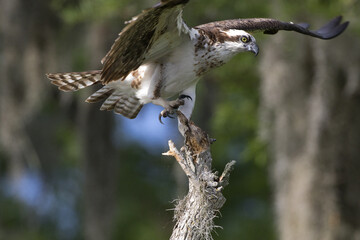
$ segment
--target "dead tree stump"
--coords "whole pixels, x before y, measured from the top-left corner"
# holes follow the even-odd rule
[[[188,121],[182,113],[178,111],[178,118],[182,134],[184,135],[185,140],[185,144],[179,151],[171,140],[169,142],[169,151],[162,154],[172,156],[176,159],[188,178],[189,182],[189,191],[185,198],[178,201],[175,207],[174,217],[175,225],[170,240],[203,240],[213,239],[211,234],[215,227],[214,220],[226,200],[222,193],[225,186],[229,184],[229,179],[230,173],[235,164],[235,160],[228,163],[220,177],[217,172],[212,172],[212,159],[210,151],[210,145],[214,140],[210,139],[207,133],[195,125],[192,121]]]

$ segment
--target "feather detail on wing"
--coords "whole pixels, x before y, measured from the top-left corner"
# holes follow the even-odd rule
[[[125,78],[132,71],[136,69],[147,60],[158,58],[166,54],[173,47],[170,43],[175,42],[174,37],[179,39],[179,32],[184,32],[182,27],[186,26],[182,21],[182,9],[189,0],[163,0],[152,8],[145,10],[140,14],[132,19],[126,27],[122,31],[109,51],[102,61],[104,65],[101,75],[101,81],[106,84],[112,81]],[[179,18],[181,19],[181,27],[178,22]],[[177,34],[172,34],[175,30]],[[172,33],[164,37],[168,33]]]
[[[126,117],[131,119],[136,118],[136,117],[140,111],[143,105],[136,96],[122,92],[123,91],[115,91],[110,94],[110,92],[108,92],[104,95],[102,96],[107,97],[107,98],[100,108],[100,110],[105,110],[109,111],[114,110],[115,113],[120,114]]]
[[[349,23],[348,21],[341,24],[342,17],[338,16],[327,23],[317,30],[309,30],[309,24],[305,23],[296,24],[291,22],[283,22],[278,20],[265,18],[239,19],[221,21],[200,25],[194,28],[200,29],[213,28],[219,28],[224,30],[231,29],[237,29],[251,32],[254,31],[262,31],[266,34],[276,34],[279,30],[294,31],[307,35],[318,38],[323,39],[330,39],[335,37],[342,33],[347,27]]]
[[[45,75],[50,79],[52,84],[57,85],[60,90],[68,92],[69,91],[76,91],[85,87],[90,86],[100,81],[100,75],[101,71],[99,70],[94,70],[96,71],[79,72],[57,73],[50,73]]]

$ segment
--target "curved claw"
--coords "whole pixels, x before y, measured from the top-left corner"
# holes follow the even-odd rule
[[[159,120],[161,124],[165,124],[162,122],[162,118],[164,118],[168,117],[174,119],[174,118],[171,114],[173,113],[170,113],[170,111],[164,109],[159,115]]]
[[[159,117],[159,121],[161,124],[165,124],[162,122],[162,116],[160,112]]]
[[[173,119],[174,117],[172,116],[179,107],[185,104],[185,98],[192,100],[192,99],[190,96],[182,94],[183,95],[180,95],[178,99],[172,101],[168,101],[167,104],[167,106],[160,112],[159,117],[159,121],[161,124],[165,124],[162,122],[162,118],[164,118],[168,117]]]
[[[179,97],[179,99],[185,99],[186,98],[192,101],[193,100],[191,96],[183,94],[182,93]]]

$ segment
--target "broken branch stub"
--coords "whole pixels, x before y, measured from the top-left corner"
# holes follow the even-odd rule
[[[177,201],[175,208],[174,217],[175,225],[170,240],[194,240],[205,239],[203,240],[213,239],[211,234],[216,226],[213,221],[226,200],[221,191],[229,182],[230,173],[236,161],[232,161],[226,165],[225,169],[220,177],[215,173],[211,171],[212,167],[212,157],[210,151],[210,145],[213,140],[209,138],[208,134],[198,127],[191,121],[190,121],[178,110],[178,116],[179,128],[185,139],[185,145],[179,151],[171,140],[169,142],[169,151],[162,155],[173,156],[177,161],[185,173],[189,180],[189,191],[185,198]]]

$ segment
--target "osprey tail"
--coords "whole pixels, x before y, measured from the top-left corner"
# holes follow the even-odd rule
[[[100,78],[101,70],[97,70],[93,71],[80,72],[58,73],[50,73],[45,75],[50,79],[52,84],[57,85],[60,90],[68,92],[69,91],[76,91],[85,87],[90,86],[100,81]]]
[[[100,109],[109,111],[114,110],[114,112],[122,115],[126,117],[131,119],[135,118],[141,109],[143,105],[135,95],[127,90],[119,88],[114,88],[114,86],[105,85],[86,99],[86,102],[93,103],[105,100]],[[76,91],[83,88],[87,87],[100,82],[101,74],[101,70],[97,70],[93,71],[79,72],[59,73],[55,73],[45,74],[50,79],[52,84],[56,85],[60,90],[68,92],[71,91]]]
[[[99,110],[105,110],[109,111],[114,110],[114,112],[122,115],[128,118],[132,119],[136,117],[143,106],[143,105],[135,95],[131,92],[125,90],[119,89],[115,89],[107,85],[106,85],[94,93],[86,99],[86,102],[92,103],[101,101],[106,99]]]

